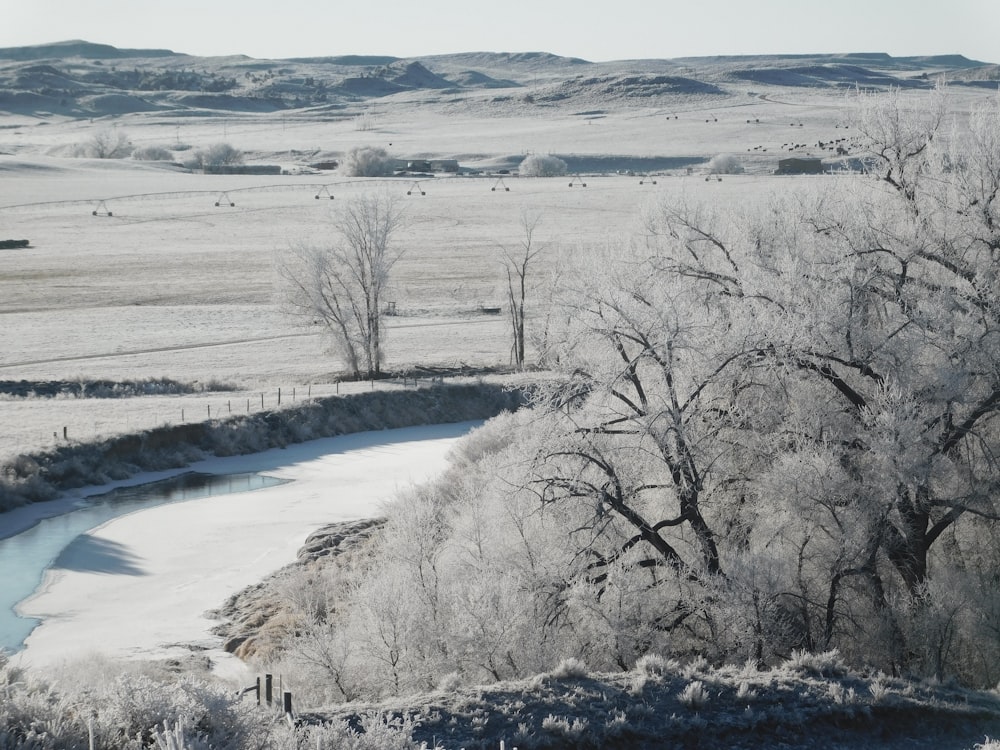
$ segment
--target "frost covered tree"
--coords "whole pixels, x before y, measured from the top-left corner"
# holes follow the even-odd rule
[[[196,168],[207,168],[239,165],[244,163],[244,153],[228,143],[221,142],[212,145],[206,149],[201,149],[195,152],[193,161]]]
[[[568,168],[567,162],[553,155],[530,154],[521,161],[518,170],[520,175],[526,177],[552,177],[566,175]]]
[[[512,337],[512,361],[517,368],[523,368],[525,364],[526,346],[526,310],[529,282],[529,274],[536,259],[542,248],[535,240],[535,232],[542,217],[527,210],[521,212],[520,224],[523,233],[519,245],[513,248],[501,245],[501,252],[507,280],[507,288]]]
[[[346,155],[341,169],[346,175],[353,176],[370,177],[391,176],[395,169],[395,161],[384,148],[369,146],[353,147]]]
[[[283,297],[293,312],[324,326],[353,376],[379,377],[384,359],[383,296],[389,284],[392,269],[405,250],[394,241],[404,219],[402,210],[397,201],[385,193],[373,193],[345,203],[334,224],[336,238],[330,244],[294,246],[277,266],[283,286]]]
[[[124,158],[130,155],[133,147],[127,134],[116,127],[106,127],[97,131],[85,145],[84,154],[90,157],[100,159],[115,159]]]
[[[997,415],[1000,410],[1000,296],[997,282],[1000,109],[996,100],[973,116],[967,131],[943,132],[940,92],[909,103],[896,93],[857,96],[857,127],[868,144],[868,175],[829,182],[816,195],[778,201],[740,216],[700,206],[666,203],[648,221],[647,244],[620,254],[614,272],[592,273],[568,295],[562,380],[549,385],[544,402],[551,428],[548,447],[539,454],[535,480],[542,501],[587,509],[589,521],[574,528],[596,597],[604,597],[605,570],[621,562],[647,571],[650,590],[676,592],[656,627],[684,628],[714,640],[724,619],[739,618],[761,631],[750,656],[775,648],[840,646],[860,660],[880,658],[887,667],[942,672],[942,654],[951,648],[951,668],[976,672],[971,630],[942,643],[947,614],[935,576],[962,583],[970,598],[997,571],[995,558],[978,547],[1000,518]],[[953,657],[965,649],[964,665]]]

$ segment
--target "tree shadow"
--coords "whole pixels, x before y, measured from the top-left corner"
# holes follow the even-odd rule
[[[81,534],[62,551],[53,564],[51,568],[112,575],[125,575],[138,576],[147,574],[140,564],[142,558],[131,552],[127,546],[113,541],[96,538],[87,534]]]

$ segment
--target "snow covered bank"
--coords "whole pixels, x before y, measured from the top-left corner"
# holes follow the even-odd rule
[[[424,480],[445,469],[447,451],[475,422],[361,433],[313,441],[251,455],[209,459],[188,467],[192,470],[210,473],[257,471],[293,481],[271,488],[162,506],[124,516],[84,534],[63,553],[38,592],[20,605],[20,614],[44,619],[16,658],[33,667],[49,667],[96,653],[115,658],[159,658],[188,653],[192,644],[205,649],[223,675],[241,676],[243,665],[221,651],[220,639],[209,634],[213,624],[203,613],[221,604],[229,595],[295,559],[296,552],[311,531],[330,522],[379,514],[381,504],[401,488]]]

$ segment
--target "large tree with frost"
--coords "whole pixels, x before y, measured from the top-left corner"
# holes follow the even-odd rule
[[[396,235],[403,223],[403,212],[397,201],[386,193],[371,193],[346,202],[334,221],[335,239],[325,245],[296,245],[278,265],[284,288],[283,297],[294,313],[324,326],[336,348],[344,358],[353,376],[379,377],[384,358],[383,304],[392,269],[404,252],[396,242]]]
[[[582,282],[569,293],[563,381],[548,385],[544,402],[557,429],[539,460],[535,482],[542,500],[590,508],[590,520],[575,530],[599,596],[605,568],[623,559],[646,573],[652,586],[676,588],[675,604],[661,614],[661,628],[689,627],[697,614],[709,633],[718,627],[718,600],[707,592],[745,587],[749,568],[772,571],[749,585],[756,656],[765,653],[765,634],[784,633],[788,644],[813,648],[881,640],[892,666],[913,665],[941,673],[954,613],[934,598],[935,580],[964,574],[970,597],[983,578],[997,573],[995,554],[979,547],[998,520],[997,415],[1000,410],[1000,203],[1000,108],[996,101],[973,116],[967,127],[945,132],[941,92],[906,101],[896,92],[856,97],[856,125],[866,146],[866,174],[828,180],[816,193],[742,213],[672,203],[660,206],[648,220],[648,243],[619,257],[617,272]]]

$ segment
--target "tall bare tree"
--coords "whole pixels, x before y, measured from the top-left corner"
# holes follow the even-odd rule
[[[541,220],[541,216],[526,209],[521,212],[520,223],[523,237],[515,248],[501,247],[506,276],[512,335],[512,360],[518,369],[523,368],[525,363],[526,319],[526,308],[529,268],[542,249],[535,241],[535,232]]]
[[[290,255],[279,263],[279,273],[284,283],[284,297],[292,311],[324,326],[354,377],[379,377],[384,359],[383,297],[389,283],[391,270],[405,251],[394,244],[393,239],[403,222],[403,212],[397,201],[386,193],[373,193],[345,203],[343,211],[335,221],[336,241],[324,246],[303,245],[292,248]]]

